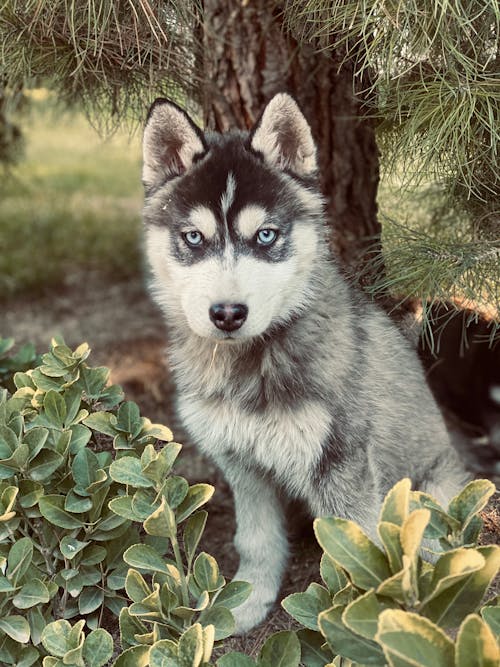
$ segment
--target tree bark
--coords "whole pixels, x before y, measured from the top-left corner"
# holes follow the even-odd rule
[[[203,111],[205,127],[225,132],[229,127],[250,128],[266,103],[275,92],[285,91],[291,93],[298,101],[310,124],[318,147],[321,187],[326,198],[333,250],[348,273],[359,274],[364,265],[366,250],[379,240],[380,226],[377,220],[376,197],[379,177],[378,156],[372,121],[365,115],[362,98],[354,92],[353,67],[347,62],[340,63],[340,54],[317,53],[310,47],[300,46],[283,28],[280,12],[269,10],[270,3],[263,0],[229,0],[205,0],[203,19],[204,48],[202,61],[204,70]]]

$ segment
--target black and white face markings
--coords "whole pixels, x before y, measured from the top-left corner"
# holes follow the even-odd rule
[[[191,265],[211,257],[231,257],[235,260],[242,256],[252,256],[263,262],[284,262],[290,255],[290,237],[297,212],[297,201],[293,207],[290,195],[285,196],[283,182],[279,176],[263,168],[260,160],[246,151],[239,139],[234,138],[227,146],[217,146],[177,184],[173,184],[161,206],[165,215],[158,215],[159,220],[163,219],[170,233],[173,252],[177,260],[185,265]]]

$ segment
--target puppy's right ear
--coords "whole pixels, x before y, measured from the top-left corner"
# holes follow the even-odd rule
[[[151,190],[160,185],[170,178],[181,175],[191,167],[195,157],[202,155],[208,150],[202,132],[182,109],[167,99],[159,98],[151,106],[146,123],[143,140],[143,165],[142,180],[146,190]]]

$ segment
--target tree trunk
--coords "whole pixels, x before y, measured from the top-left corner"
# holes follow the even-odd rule
[[[204,0],[204,38],[203,61],[205,84],[203,95],[204,122],[207,128],[223,131],[231,127],[246,129],[252,126],[267,101],[276,92],[287,91],[297,99],[310,124],[318,147],[321,183],[326,200],[332,235],[332,246],[346,271],[357,274],[364,262],[365,251],[379,240],[380,226],[377,220],[376,198],[379,175],[377,150],[372,122],[363,113],[363,101],[354,95],[353,68],[348,62],[339,66],[339,58],[329,53],[314,53],[312,48],[301,46],[284,30],[279,12],[272,13],[266,0],[232,0],[226,3],[219,0]]]

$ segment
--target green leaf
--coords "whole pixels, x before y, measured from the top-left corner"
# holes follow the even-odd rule
[[[151,648],[149,658],[149,667],[180,667],[181,663],[178,659],[178,646],[173,640],[160,640],[155,642]]]
[[[123,456],[123,457],[115,461],[110,465],[109,472],[112,479],[117,482],[135,487],[145,488],[154,486],[154,482],[145,476],[142,472],[140,459],[136,458],[133,456]]]
[[[432,578],[429,587],[429,591],[425,599],[422,603],[423,607],[428,602],[442,593],[448,588],[473,572],[480,570],[485,564],[485,560],[478,550],[464,548],[460,548],[444,553],[436,562]]]
[[[391,523],[385,522],[380,522],[377,527],[377,531],[385,551],[390,567],[392,573],[397,573],[402,569],[403,565],[402,557],[403,553],[400,536],[401,534],[401,527]]]
[[[29,581],[22,586],[20,590],[15,596],[12,601],[14,606],[20,609],[27,609],[39,604],[46,604],[49,600],[49,591],[43,582],[39,579],[36,578]]]
[[[467,576],[447,588],[441,594],[434,597],[420,609],[421,613],[442,627],[456,627],[468,614],[477,609],[487,588],[498,571],[500,564],[500,547],[493,545],[478,547],[477,551],[485,558],[485,564],[481,569],[472,572]]]
[[[0,423],[0,459],[6,459],[10,458],[17,448],[19,444],[19,441],[14,431],[6,426]]]
[[[74,455],[88,444],[92,435],[92,431],[88,428],[82,424],[72,424],[70,427],[71,434],[70,445],[70,452]]]
[[[493,607],[493,606],[482,607],[481,615],[488,624],[493,632],[497,637],[500,637],[500,606]]]
[[[229,609],[232,609],[239,606],[245,602],[251,593],[252,585],[243,581],[232,581],[221,589],[216,598],[216,603]]]
[[[67,493],[64,505],[64,509],[69,512],[74,513],[81,513],[89,511],[92,507],[92,500],[88,497],[84,497],[77,495],[73,489],[72,489]]]
[[[35,607],[30,609],[27,613],[27,618],[29,623],[30,629],[30,636],[31,644],[36,646],[40,643],[41,639],[41,635],[43,631],[47,624],[47,621],[44,616],[40,607]],[[51,596],[53,596],[55,592],[51,591]]]
[[[55,526],[70,529],[83,527],[84,523],[75,516],[70,514],[64,509],[65,497],[61,495],[52,494],[42,497],[39,501],[38,505],[42,516]]]
[[[109,513],[103,514],[101,519],[97,523],[91,533],[92,539],[96,541],[105,541],[107,542],[122,535],[130,529],[130,522],[123,517],[117,515],[110,511]]]
[[[189,490],[189,485],[187,480],[179,476],[171,476],[166,482],[163,488],[163,494],[170,508],[175,509],[183,502],[187,495]]]
[[[149,663],[150,646],[133,646],[122,652],[114,663],[112,667],[148,667]]]
[[[334,595],[347,586],[348,580],[344,572],[327,553],[323,553],[320,564],[320,573],[323,581],[332,595]]]
[[[131,616],[127,607],[125,607],[120,611],[119,618],[120,638],[122,647],[131,646],[137,643],[135,636],[147,633],[147,626],[137,618]]]
[[[133,602],[142,602],[142,600],[150,595],[151,591],[148,585],[140,573],[133,569],[129,569],[126,577],[125,588],[127,595]]]
[[[195,560],[193,571],[196,582],[202,590],[213,592],[218,590],[223,586],[225,582],[224,578],[220,575],[219,568],[216,560],[210,555],[202,551]]]
[[[177,531],[176,521],[174,512],[166,503],[165,497],[163,497],[160,506],[143,522],[144,530],[150,535],[170,538],[175,536]]]
[[[35,664],[39,662],[40,656],[38,650],[33,646],[26,646],[22,648],[17,645],[22,650],[19,650],[16,665],[16,667],[30,667]]]
[[[100,432],[113,437],[117,434],[116,423],[116,418],[112,413],[106,412],[96,412],[89,415],[83,422],[85,425],[93,430]]]
[[[86,663],[87,664],[93,667],[101,667],[107,663],[111,658],[113,653],[113,640],[109,632],[101,628],[99,628],[91,632],[84,641],[82,655]]]
[[[349,573],[354,584],[359,587],[366,590],[377,586],[390,575],[387,559],[381,550],[366,536],[358,525],[351,521],[335,517],[319,518],[314,521],[314,528],[317,540],[321,546],[335,561],[341,567]]]
[[[27,431],[23,437],[23,442],[28,445],[29,450],[30,454],[30,459],[32,459],[41,451],[45,444],[47,440],[49,434],[49,430],[45,428],[37,427],[31,429]]]
[[[88,399],[93,400],[98,400],[108,380],[110,371],[105,367],[90,368],[82,366],[78,385],[85,394]]]
[[[177,523],[181,523],[183,521],[200,507],[210,500],[215,490],[213,486],[201,483],[193,485],[189,488],[188,495],[178,507],[176,513]]]
[[[372,589],[354,600],[346,607],[342,615],[342,620],[347,628],[367,639],[374,640],[377,630],[379,614],[384,610],[398,608],[396,603],[387,598],[379,598]]]
[[[56,391],[51,389],[44,395],[43,405],[46,419],[48,420],[51,425],[57,428],[62,428],[65,422],[67,411],[66,405],[63,397]]]
[[[174,442],[169,442],[161,449],[160,453],[167,463],[168,472],[171,469],[180,452],[183,446],[178,443]],[[171,434],[170,429],[167,429],[167,431]],[[156,426],[155,424],[151,426]],[[164,434],[167,435],[167,433]]]
[[[156,491],[152,488],[139,488],[132,497],[132,511],[136,513],[140,518],[141,523],[157,510],[161,502],[158,498]]]
[[[376,643],[365,638],[353,632],[345,626],[342,620],[343,609],[340,607],[334,607],[321,613],[318,620],[320,629],[322,633],[325,637],[334,654],[338,654],[344,657],[364,665],[385,665],[385,660],[382,652],[380,648]]]
[[[190,565],[193,559],[200,540],[206,525],[208,514],[205,510],[201,510],[188,518],[185,525],[184,534],[184,546],[189,565]]]
[[[196,623],[186,630],[180,637],[178,647],[178,658],[180,667],[200,667],[203,657],[203,631],[200,623]]]
[[[455,663],[456,667],[497,667],[500,663],[500,650],[497,642],[488,624],[482,621],[478,615],[474,614],[469,614],[460,627],[457,638]]]
[[[148,424],[143,430],[148,436],[153,437],[157,439],[165,442],[169,442],[173,440],[173,435],[171,430],[167,427],[162,424]]]
[[[142,517],[134,511],[132,503],[132,497],[128,496],[121,496],[114,498],[108,503],[108,507],[115,513],[120,516],[133,521],[141,521]]]
[[[104,409],[110,409],[114,407],[120,403],[124,398],[124,393],[122,389],[119,385],[110,385],[105,388],[102,392],[100,396],[99,401],[101,405]]]
[[[213,625],[215,629],[215,640],[218,641],[227,638],[234,632],[235,622],[231,612],[225,607],[215,605],[205,610],[200,614],[198,621],[205,627],[209,625]]]
[[[29,475],[33,481],[45,481],[61,466],[64,461],[64,457],[60,454],[52,450],[44,449],[31,461],[29,468]]]
[[[319,630],[318,621],[318,615],[323,611],[331,607],[332,603],[331,596],[325,588],[313,583],[308,588],[305,593],[294,593],[286,597],[281,603],[284,609],[296,620],[308,629],[315,630]]]
[[[31,480],[23,479],[19,481],[19,502],[22,508],[29,508],[34,506],[43,495],[44,489],[43,485],[37,482]]]
[[[126,401],[120,405],[117,414],[116,428],[119,430],[131,435],[134,438],[138,436],[142,427],[142,422],[138,405],[131,401]]]
[[[95,453],[86,447],[78,451],[74,457],[71,466],[72,476],[79,490],[86,491],[95,480],[96,472],[99,468],[99,462]]]
[[[13,544],[8,554],[6,576],[15,587],[27,571],[31,564],[33,555],[33,541],[28,537],[23,537]]]
[[[91,544],[90,546],[86,547],[81,557],[80,565],[89,566],[95,565],[102,562],[107,555],[107,550],[103,547],[95,544]]]
[[[471,519],[486,506],[489,499],[495,491],[495,486],[491,481],[484,479],[470,481],[449,503],[448,513],[462,524],[463,528],[466,528]]]
[[[103,605],[104,597],[104,593],[103,589],[96,586],[89,586],[84,588],[78,598],[78,607],[81,614],[86,615],[91,613]]]
[[[158,572],[168,574],[169,571],[160,555],[151,547],[147,545],[137,544],[128,548],[123,555],[123,560],[132,567],[147,571]]]
[[[30,638],[30,628],[28,622],[24,617],[16,615],[8,615],[0,618],[0,630],[1,630],[15,641],[21,643],[27,643]]]
[[[301,654],[300,643],[294,631],[281,631],[270,636],[266,641],[260,651],[258,662],[259,667],[299,667]]]
[[[83,542],[76,539],[70,536],[66,535],[61,540],[60,545],[60,549],[63,556],[69,560],[73,559],[77,554],[91,543],[87,541]]]
[[[391,667],[454,667],[454,647],[452,642],[443,631],[427,619],[415,614],[399,610],[386,610],[381,613],[379,621],[379,628],[376,638],[382,647],[387,660]]]
[[[323,667],[333,659],[332,653],[325,644],[325,638],[319,632],[315,632],[310,630],[305,629],[297,632],[297,636],[300,642],[301,648],[301,663],[306,667]]]

